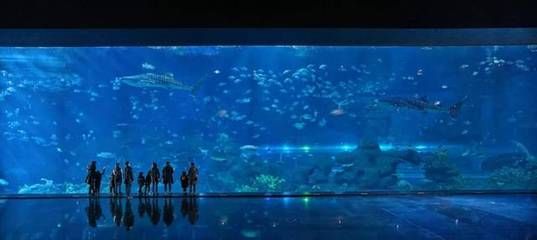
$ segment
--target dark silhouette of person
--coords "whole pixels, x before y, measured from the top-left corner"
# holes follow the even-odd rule
[[[126,194],[128,196],[130,196],[131,192],[131,187],[134,180],[133,175],[132,168],[130,165],[129,161],[126,161],[124,171],[124,179]]]
[[[190,167],[188,171],[189,187],[189,191],[191,194],[195,194],[196,192],[196,187],[198,179],[198,170],[193,161],[191,163]]]
[[[114,223],[119,227],[121,224],[123,216],[123,211],[122,207],[121,200],[120,198],[110,198],[110,211],[111,211]]]
[[[162,174],[163,181],[164,187],[164,191],[170,193],[171,193],[171,190],[173,182],[173,176],[174,170],[169,161],[167,161],[165,166],[163,167]]]
[[[113,170],[110,176],[109,185],[109,191],[112,196],[116,196],[116,186],[115,188],[116,182],[114,172]]]
[[[143,218],[146,212],[146,202],[147,198],[142,198],[141,194],[140,196],[139,194],[138,201],[138,213],[141,219],[142,218]]]
[[[150,171],[152,188],[152,192],[154,196],[158,195],[158,184],[160,180],[160,171],[156,163],[154,161],[152,167]]]
[[[122,171],[120,166],[119,163],[116,163],[116,165],[113,171],[115,184],[114,187],[114,193],[117,195],[121,195],[122,174]]]
[[[95,228],[97,225],[97,220],[99,220],[102,216],[102,209],[100,205],[100,200],[95,198],[89,198],[89,203],[88,207],[85,208],[88,219],[88,223],[91,227]]]
[[[142,196],[143,194],[145,183],[145,178],[143,172],[139,172],[139,175],[137,180],[138,186],[138,196]]]
[[[175,217],[174,214],[174,210],[171,198],[168,197],[164,199],[163,216],[163,220],[166,225],[166,226],[170,226],[173,222]]]
[[[158,198],[152,198],[151,210],[150,215],[151,221],[153,225],[157,225],[159,223],[160,219],[160,214],[161,216],[160,210],[158,206]]]
[[[95,179],[96,165],[96,161],[91,161],[87,168],[87,174],[85,180],[85,182],[89,185],[88,194],[89,195],[94,195],[95,193],[96,188],[95,185]]]
[[[130,198],[127,198],[126,202],[125,211],[125,215],[123,219],[123,223],[126,228],[127,231],[131,230],[133,228],[134,224],[135,218],[134,214],[132,210],[131,202]]]
[[[149,194],[151,185],[151,171],[148,171],[147,176],[146,174],[145,185],[145,195],[147,196]]]
[[[104,175],[106,169],[104,167],[101,173],[101,171],[96,171],[95,174],[95,190],[94,194],[98,196],[100,195],[101,189],[102,176]]]
[[[181,184],[181,186],[183,190],[183,194],[186,194],[187,192],[188,184],[189,186],[188,176],[186,172],[187,171],[183,171],[180,178]]]

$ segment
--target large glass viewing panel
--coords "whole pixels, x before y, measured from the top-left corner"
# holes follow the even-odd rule
[[[0,193],[88,193],[84,180],[88,163],[95,159],[99,170],[105,168],[102,191],[107,192],[111,170],[115,164],[130,161],[137,177],[139,173],[147,174],[151,164],[155,161],[161,169],[168,160],[175,169],[173,191],[180,192],[179,176],[193,160],[200,169],[198,190],[202,192],[309,192],[467,190],[537,190],[537,93],[537,45],[429,46],[315,46],[270,45],[216,46],[9,47],[0,47]]]

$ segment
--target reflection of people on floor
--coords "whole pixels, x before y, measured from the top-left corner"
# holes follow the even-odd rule
[[[151,222],[154,224],[152,225],[156,225],[159,223],[160,219],[160,214],[161,216],[160,210],[158,206],[158,198],[154,198],[152,199],[151,210],[150,214]]]
[[[118,198],[113,197],[115,198],[110,198],[110,210],[112,214],[113,218],[113,220],[116,224],[118,226],[122,225],[121,224],[122,219],[123,215],[121,202],[122,201]]]
[[[145,214],[146,210],[146,202],[147,198],[143,198],[142,196],[139,196],[138,201],[138,213],[141,219],[142,218],[143,218]]]
[[[189,206],[188,217],[189,221],[192,225],[196,223],[199,217],[198,210],[197,198],[195,198],[191,197],[190,199],[189,197]]]
[[[146,198],[144,199],[145,211],[150,218],[151,216],[152,207],[151,203],[148,198]]]
[[[184,218],[188,218],[188,220],[193,226],[198,220],[199,216],[198,209],[197,198],[191,197],[187,198],[182,198],[181,211],[182,215]]]
[[[183,218],[187,218],[186,217],[188,213],[188,199],[184,197],[183,199],[182,197],[181,208],[181,213]]]
[[[132,229],[134,225],[135,218],[134,214],[132,210],[131,201],[129,198],[127,198],[126,203],[125,215],[123,219],[123,223],[127,230],[128,231]]]
[[[102,208],[101,208],[99,199],[91,198],[89,198],[89,203],[88,207],[85,208],[88,219],[88,223],[90,226],[95,228],[97,225],[97,220],[99,220],[102,216]]]
[[[168,197],[164,199],[163,216],[163,220],[166,225],[169,226],[173,223],[175,217],[174,215],[174,211],[172,203],[172,199]]]

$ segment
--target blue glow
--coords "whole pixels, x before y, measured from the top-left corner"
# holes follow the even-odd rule
[[[307,146],[303,146],[302,149],[304,152],[309,152],[310,151],[310,147],[306,145]]]
[[[348,152],[352,150],[352,147],[350,145],[346,144],[345,144],[341,146],[341,149],[346,152]]]
[[[386,151],[393,150],[394,148],[393,144],[389,143],[390,144],[379,144],[379,146],[382,151]]]
[[[414,148],[418,150],[423,150],[429,148],[429,146],[423,145],[416,145]]]

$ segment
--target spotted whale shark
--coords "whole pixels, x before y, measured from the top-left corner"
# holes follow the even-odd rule
[[[161,88],[166,89],[187,91],[192,93],[199,89],[199,87],[201,84],[202,80],[200,80],[193,85],[189,85],[183,82],[176,79],[172,73],[159,74],[153,73],[145,73],[141,74],[127,76],[115,78],[125,84],[133,87],[144,88]]]

